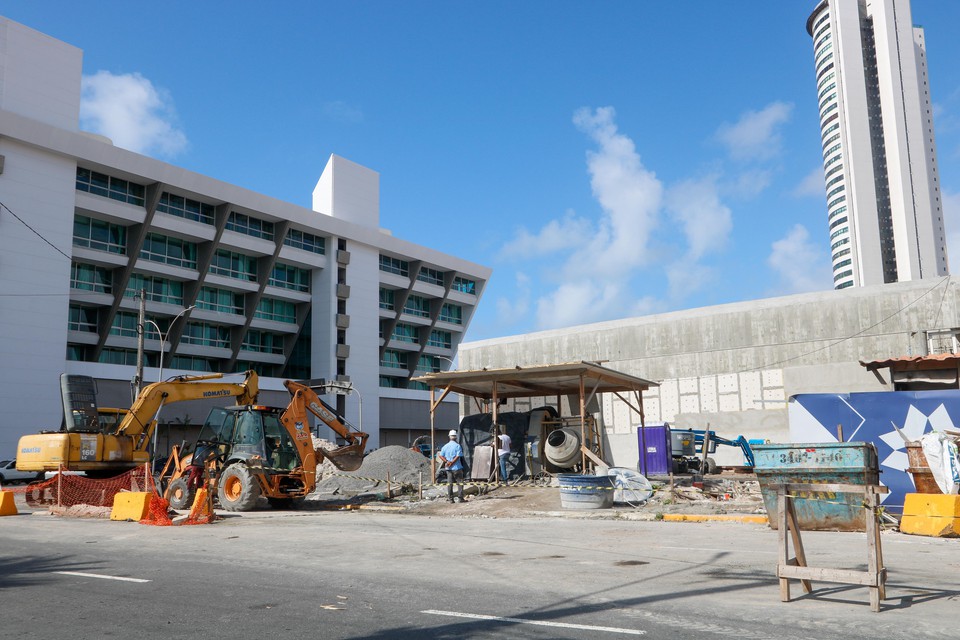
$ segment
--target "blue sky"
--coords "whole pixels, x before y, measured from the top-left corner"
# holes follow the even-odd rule
[[[474,340],[597,321],[831,288],[812,51],[804,23],[816,0],[652,1],[444,1],[87,3],[7,0],[2,15],[84,49],[85,100],[81,126],[113,136],[115,143],[206,175],[305,206],[329,155],[333,152],[381,173],[381,224],[397,236],[492,267],[494,273],[466,338]],[[912,0],[914,23],[925,26],[940,168],[952,270],[960,270],[960,61],[960,2]]]

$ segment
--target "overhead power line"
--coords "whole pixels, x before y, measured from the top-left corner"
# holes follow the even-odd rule
[[[7,211],[17,220],[33,233],[56,251],[62,255],[68,260],[72,258],[47,239],[41,234],[22,219],[16,213],[3,203],[0,201],[0,206]]]

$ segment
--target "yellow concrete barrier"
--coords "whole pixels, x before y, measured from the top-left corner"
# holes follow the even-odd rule
[[[0,491],[0,516],[18,515],[18,511],[15,505],[13,492],[9,491]]]
[[[960,495],[926,494],[912,493],[906,495],[900,529],[902,533],[935,537],[960,537]]]
[[[148,492],[123,492],[115,495],[114,500],[114,504],[111,513],[110,519],[124,521],[131,520],[140,522],[146,515],[149,507],[150,499],[153,494]]]

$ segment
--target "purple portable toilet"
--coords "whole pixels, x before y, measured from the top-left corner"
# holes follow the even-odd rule
[[[670,428],[668,423],[653,423],[637,429],[638,437],[638,450],[640,454],[637,468],[644,476],[657,475],[666,475],[670,473],[672,468],[672,448]]]

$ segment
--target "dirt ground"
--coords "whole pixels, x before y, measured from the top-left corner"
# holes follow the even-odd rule
[[[716,514],[746,514],[765,513],[758,484],[753,476],[740,475],[736,476],[715,476],[705,481],[702,489],[693,486],[691,477],[676,478],[672,491],[669,483],[655,483],[655,491],[652,497],[643,505],[615,504],[612,509],[592,510],[570,510],[561,508],[560,491],[557,487],[541,487],[520,483],[515,485],[494,487],[482,492],[475,487],[467,487],[465,502],[451,504],[447,500],[444,486],[426,492],[424,500],[418,500],[416,495],[407,495],[395,498],[390,503],[401,506],[407,513],[431,516],[496,517],[518,518],[551,516],[560,512],[567,516],[616,518],[628,515],[643,519],[657,519],[665,514],[711,515]]]

